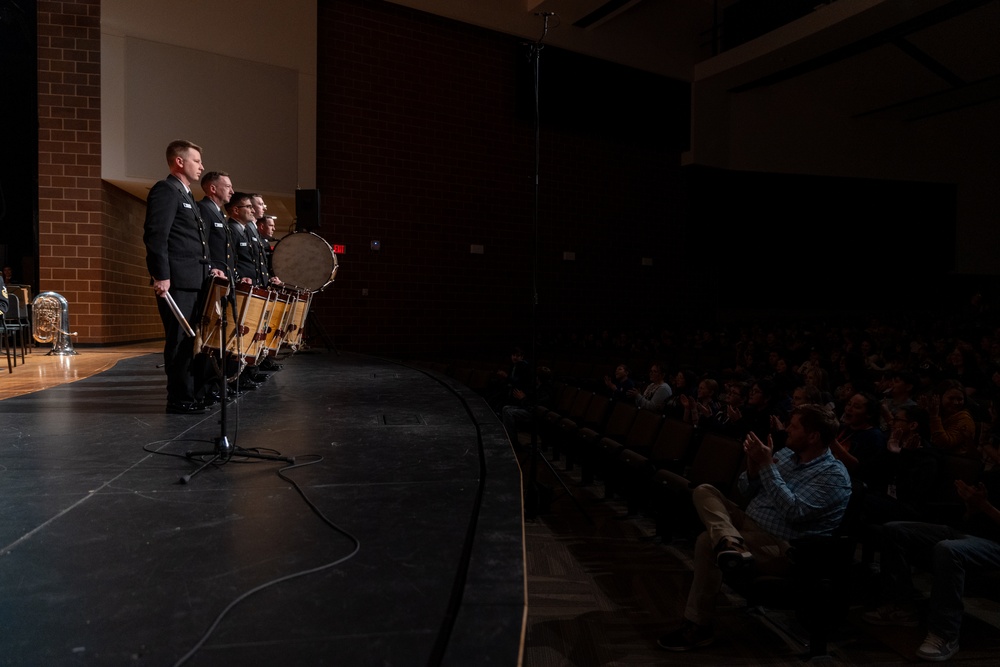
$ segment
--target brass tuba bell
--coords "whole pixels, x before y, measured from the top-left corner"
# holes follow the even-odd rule
[[[69,320],[68,301],[60,294],[50,291],[38,294],[32,302],[33,316],[33,338],[40,343],[53,342],[53,348],[47,355],[77,355],[73,348],[71,337],[78,334],[67,332]]]

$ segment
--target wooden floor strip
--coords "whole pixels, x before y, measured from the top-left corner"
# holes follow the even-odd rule
[[[118,346],[76,348],[77,355],[67,356],[50,355],[51,346],[37,346],[24,356],[24,362],[19,355],[12,373],[7,371],[5,353],[0,358],[0,400],[35,392],[86,378],[111,368],[120,360],[162,351],[163,342],[155,342]]]

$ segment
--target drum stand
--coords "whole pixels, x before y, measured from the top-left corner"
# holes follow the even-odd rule
[[[326,344],[327,351],[331,351],[340,356],[340,353],[331,337],[327,334],[325,330],[317,319],[313,318],[313,313],[311,309],[307,316],[305,329],[308,333],[310,325],[315,329]]]
[[[192,472],[181,477],[179,481],[183,484],[187,484],[193,477],[209,466],[219,462],[225,463],[230,460],[232,456],[238,456],[246,458],[278,461],[294,464],[294,458],[277,455],[262,454],[235,446],[229,441],[227,433],[227,392],[228,384],[226,374],[226,361],[227,307],[230,303],[229,296],[229,290],[220,298],[221,316],[219,321],[221,366],[220,373],[221,384],[220,393],[221,416],[220,423],[221,431],[219,437],[214,440],[215,448],[211,451],[188,451],[185,456],[190,459],[212,456]]]

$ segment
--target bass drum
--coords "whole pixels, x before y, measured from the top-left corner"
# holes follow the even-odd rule
[[[338,268],[338,260],[330,245],[322,238],[310,232],[297,232],[284,237],[275,246],[272,258],[273,275],[280,279],[285,286],[315,292],[322,290],[334,281]]]

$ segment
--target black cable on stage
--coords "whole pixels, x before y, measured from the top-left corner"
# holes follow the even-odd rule
[[[460,609],[468,574],[468,570],[484,494],[487,471],[485,461],[485,452],[481,427],[465,397],[446,382],[425,370],[398,361],[381,358],[380,360],[417,371],[435,381],[456,397],[460,401],[476,430],[477,449],[479,457],[479,478],[473,505],[462,548],[446,611],[427,662],[429,666],[439,665],[443,660]],[[321,456],[317,460],[285,467],[277,471],[278,475],[290,483],[309,506],[326,524],[352,541],[356,545],[352,552],[336,560],[318,567],[284,576],[262,584],[242,594],[229,603],[219,614],[205,633],[193,647],[175,663],[173,667],[179,667],[191,659],[210,637],[224,618],[238,604],[261,590],[295,578],[319,572],[347,561],[360,551],[360,540],[328,519],[309,499],[294,480],[286,476],[284,472],[295,468],[322,462]],[[172,456],[186,457],[182,455],[154,452]]]
[[[234,599],[220,612],[206,631],[191,649],[175,663],[173,667],[179,667],[188,661],[205,643],[232,609],[251,596],[265,589],[296,578],[320,572],[343,563],[352,558],[360,551],[361,544],[357,537],[343,529],[331,520],[312,502],[295,481],[283,473],[297,468],[320,463],[324,458],[319,455],[304,455],[308,456],[316,456],[316,460],[303,463],[297,463],[278,470],[277,474],[283,479],[289,482],[310,508],[324,523],[354,543],[354,549],[348,554],[326,564],[273,579],[243,593]]]
[[[442,663],[460,609],[468,573],[468,569],[483,499],[487,472],[485,461],[485,452],[481,428],[468,402],[462,394],[445,382],[427,371],[396,360],[382,359],[381,360],[420,372],[438,383],[458,398],[476,429],[477,447],[479,458],[479,479],[472,511],[464,539],[458,568],[452,586],[446,611],[427,662],[427,666],[436,666]]]

